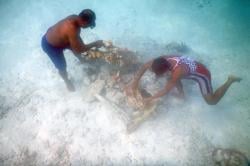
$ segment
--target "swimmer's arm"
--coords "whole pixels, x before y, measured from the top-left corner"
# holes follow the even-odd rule
[[[167,93],[168,95],[168,92],[176,86],[176,82],[174,80],[170,80],[166,85],[167,86],[163,87],[165,88],[159,91],[154,95],[152,97],[146,98],[148,101],[151,101],[159,98],[166,95]]]
[[[146,63],[142,66],[140,68],[136,74],[135,75],[133,81],[131,85],[132,89],[137,89],[139,85],[139,82],[141,78],[148,68],[149,69],[151,66],[153,61],[152,60]]]
[[[183,86],[181,80],[180,80],[176,82],[176,87],[179,93],[181,98],[184,98],[184,93]]]
[[[144,101],[148,102],[152,102],[152,101],[161,97],[167,95],[170,90],[177,86],[178,82],[179,82],[182,75],[182,71],[180,67],[178,70],[177,68],[173,74],[172,72],[172,76],[171,79],[170,79],[162,90],[158,92],[154,95],[151,97],[147,98],[146,97]]]

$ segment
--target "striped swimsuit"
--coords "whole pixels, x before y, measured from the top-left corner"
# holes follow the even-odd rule
[[[185,65],[185,67],[187,71],[188,74],[182,78],[186,79],[191,79],[197,82],[198,83],[202,94],[205,95],[213,93],[211,82],[211,75],[208,69],[202,64],[198,62],[197,62],[190,58],[185,56],[164,56],[164,58],[168,61],[175,61],[174,65],[171,70],[172,72],[180,65]]]

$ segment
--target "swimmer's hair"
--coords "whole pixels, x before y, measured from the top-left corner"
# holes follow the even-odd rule
[[[157,75],[160,75],[164,73],[168,70],[170,69],[170,64],[164,57],[160,57],[155,59],[154,59],[151,67],[153,72]]]
[[[82,13],[79,13],[79,17],[84,20],[90,23],[95,22],[96,16],[94,12],[90,9],[85,9],[80,12]]]

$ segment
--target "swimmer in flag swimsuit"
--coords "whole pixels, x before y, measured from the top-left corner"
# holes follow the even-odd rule
[[[151,103],[155,100],[167,94],[172,88],[176,87],[182,96],[184,96],[184,93],[181,81],[183,79],[189,79],[193,80],[199,84],[199,87],[203,97],[208,105],[213,105],[217,104],[224,95],[230,86],[235,82],[240,82],[241,78],[231,75],[229,75],[225,83],[216,90],[214,92],[211,83],[211,75],[208,69],[202,64],[190,58],[185,56],[175,55],[169,55],[167,56],[162,56],[152,60],[144,64],[139,70],[136,74],[131,84],[128,85],[125,89],[126,94],[129,96],[133,96],[137,89],[139,85],[139,81],[148,68],[149,69],[158,76],[162,76],[166,73],[170,73],[170,78],[163,89],[152,96],[147,98],[144,98],[143,101],[146,105]]]

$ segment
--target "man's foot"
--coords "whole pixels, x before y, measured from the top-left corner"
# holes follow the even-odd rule
[[[232,83],[235,82],[239,82],[243,79],[241,78],[233,75],[229,75],[228,78],[228,80],[232,82]]]
[[[75,91],[75,88],[73,84],[70,80],[66,81],[65,82],[68,90],[72,92]]]

